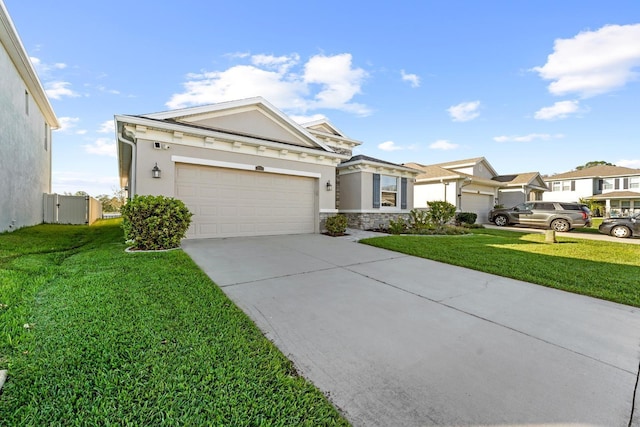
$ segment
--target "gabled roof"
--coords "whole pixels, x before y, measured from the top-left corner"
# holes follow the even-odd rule
[[[529,172],[527,173],[516,174],[506,175],[499,175],[492,178],[494,180],[500,182],[504,184],[508,187],[512,186],[516,186],[520,187],[524,185],[531,186],[541,187],[542,188],[546,186],[542,178],[538,172]]]
[[[349,138],[345,134],[336,127],[326,118],[316,120],[309,122],[301,123],[301,126],[308,129],[312,129],[319,132],[334,136],[340,136],[338,137]]]
[[[558,174],[550,176],[544,178],[544,181],[549,181],[565,179],[586,178],[597,178],[616,177],[634,175],[640,175],[640,169],[635,169],[623,167],[606,165],[600,165],[587,168]]]
[[[285,131],[296,139],[301,146],[316,147],[332,153],[334,151],[322,141],[314,137],[302,126],[291,119],[262,97],[254,97],[245,99],[200,106],[141,115],[140,117],[176,123],[233,134],[254,137],[261,139],[269,139],[262,135],[254,135],[238,130],[238,123],[231,123],[227,119],[233,115],[242,114],[246,115],[257,112],[272,122],[277,124]],[[277,142],[286,142],[281,139],[270,138]]]
[[[428,165],[421,165],[416,163],[414,164],[423,167],[432,166],[436,166],[440,167],[444,169],[455,169],[467,167],[473,167],[483,162],[492,176],[498,175],[497,173],[485,157],[477,157],[475,158],[465,159],[447,162]]]
[[[365,164],[377,166],[381,166],[385,167],[399,170],[407,172],[414,174],[418,174],[419,170],[383,160],[364,155],[356,155],[345,161],[341,163],[336,167],[343,168],[351,166],[358,164]]]
[[[479,177],[464,173],[459,172],[445,168],[439,165],[429,165],[427,166],[416,163],[406,163],[404,166],[422,171],[416,178],[416,182],[428,182],[453,181],[462,179],[479,184],[495,187],[501,187],[502,183],[493,180]]]
[[[0,46],[3,46],[24,82],[30,94],[42,112],[44,118],[51,128],[56,129],[60,127],[58,120],[41,83],[9,15],[4,3],[0,0]]]

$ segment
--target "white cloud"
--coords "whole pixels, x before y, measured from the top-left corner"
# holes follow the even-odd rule
[[[79,97],[80,95],[69,88],[72,83],[61,81],[53,81],[45,84],[45,91],[48,97],[54,99],[58,100],[64,97]]]
[[[617,166],[640,169],[640,159],[632,160],[631,159],[627,160],[623,159],[624,160],[620,160],[615,163]]]
[[[447,140],[438,140],[428,146],[430,149],[439,150],[451,150],[455,149],[459,147],[459,145],[457,144],[452,143]]]
[[[278,56],[259,54],[251,57],[251,61],[253,65],[277,69],[282,73],[286,73],[288,69],[294,66],[298,63],[300,59],[298,54],[293,54],[290,56]]]
[[[304,81],[307,85],[312,84],[319,84],[322,89],[315,96],[315,101],[311,102],[308,108],[328,108],[346,111],[364,116],[370,114],[370,110],[364,105],[349,102],[353,97],[361,92],[361,86],[368,74],[364,69],[352,67],[352,56],[348,53],[331,56],[317,55],[313,57],[305,64]]]
[[[102,122],[97,132],[100,133],[114,133],[115,131],[115,124],[113,120],[109,120]]]
[[[67,64],[63,63],[55,63],[51,64],[43,63],[39,58],[35,57],[30,57],[30,61],[40,76],[44,76],[48,74],[51,70],[59,70],[67,68]]]
[[[567,118],[570,114],[575,113],[579,111],[579,101],[575,100],[570,101],[560,101],[555,103],[549,107],[544,107],[539,110],[535,113],[534,118],[540,120],[549,120],[562,119]]]
[[[76,117],[59,117],[58,120],[60,127],[56,130],[54,131],[59,132],[67,132],[73,128],[75,128],[77,124],[80,120],[80,118]]]
[[[189,74],[182,93],[174,94],[166,104],[170,108],[177,108],[261,96],[280,108],[304,114],[309,110],[324,108],[335,109],[349,112],[359,115],[367,115],[371,111],[364,105],[352,102],[353,97],[361,92],[361,86],[368,75],[363,69],[353,67],[351,54],[341,54],[332,56],[316,55],[302,65],[297,54],[287,56],[254,55],[250,58],[252,65],[237,65],[222,71],[217,71]]]
[[[93,144],[83,145],[84,148],[87,153],[99,155],[112,157],[116,157],[116,145],[114,141],[110,138],[98,138]]]
[[[493,137],[494,141],[502,143],[503,142],[531,142],[535,140],[544,140],[559,139],[565,136],[562,134],[548,134],[533,133],[525,135],[518,136],[518,135],[507,136],[503,136]]]
[[[607,25],[595,31],[587,31],[581,32],[571,39],[557,39],[554,43],[554,52],[547,57],[545,66],[532,68],[544,79],[553,81],[548,86],[549,92],[555,95],[562,95],[570,93],[576,93],[583,97],[588,97],[609,92],[637,79],[638,73],[634,70],[640,66],[640,23],[631,25]]]
[[[401,76],[403,81],[406,81],[410,83],[412,87],[416,88],[420,86],[420,78],[418,75],[414,74],[409,74],[405,73],[405,70],[401,70]]]
[[[480,106],[480,101],[473,101],[471,102],[465,102],[452,106],[447,109],[453,121],[458,121],[463,122],[472,120],[478,117],[480,114],[478,110]]]
[[[394,141],[386,141],[379,144],[378,145],[378,149],[385,151],[392,151],[403,150],[404,148],[400,146],[396,145]]]

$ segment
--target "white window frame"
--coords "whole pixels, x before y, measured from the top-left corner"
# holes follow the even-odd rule
[[[634,177],[629,177],[629,189],[634,188],[640,188],[640,176],[632,176]]]
[[[399,189],[400,185],[399,183],[399,179],[397,176],[387,175],[380,174],[380,208],[385,209],[398,209],[401,205],[401,201],[400,199],[401,195]],[[395,205],[390,206],[388,205],[384,205],[384,201],[385,199],[383,195],[385,193],[391,193],[395,194]],[[395,181],[395,191],[385,190],[385,179],[391,180],[391,179]],[[390,185],[387,182],[386,185]]]

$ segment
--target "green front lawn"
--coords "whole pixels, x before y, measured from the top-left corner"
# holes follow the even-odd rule
[[[93,227],[42,225],[0,235],[0,369],[8,369],[9,378],[0,396],[0,426],[84,425],[189,426],[231,425],[236,426],[349,425],[320,391],[297,374],[291,363],[181,250],[159,253],[125,253],[122,231],[117,221],[102,221]]]
[[[390,236],[362,240],[363,243],[404,253],[486,272],[633,306],[640,307],[640,245],[578,239],[571,239],[569,235],[557,233],[559,244],[544,243],[545,235],[536,233],[532,234],[502,230],[486,229],[472,229],[473,234],[461,236]]]

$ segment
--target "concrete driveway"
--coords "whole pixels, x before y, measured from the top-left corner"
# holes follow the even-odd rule
[[[295,364],[299,371],[325,393],[355,426],[508,426],[513,425],[640,426],[640,420],[632,419],[640,360],[640,310],[629,307],[379,249],[345,240],[318,235],[284,236],[183,241],[183,248],[192,258]]]

